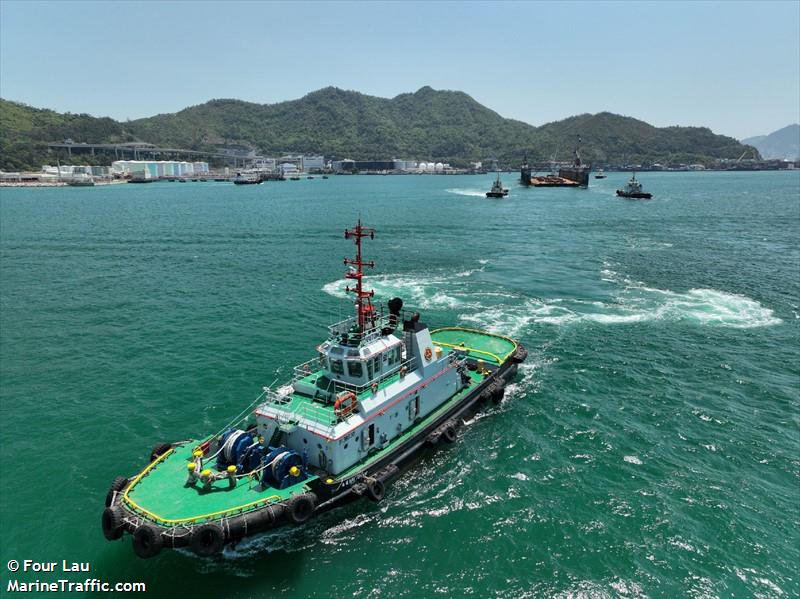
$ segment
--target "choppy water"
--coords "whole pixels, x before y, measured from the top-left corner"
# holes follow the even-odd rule
[[[105,580],[144,580],[153,596],[328,596],[791,597],[800,595],[800,366],[800,173],[646,173],[640,178],[657,199],[637,203],[612,196],[627,176],[614,173],[588,190],[523,190],[514,186],[504,201],[482,198],[493,177],[341,177],[239,187],[210,183],[0,191],[0,369],[0,524],[0,566],[13,559],[90,561],[94,575]],[[357,504],[297,528],[248,541],[220,559],[200,560],[187,553],[165,553],[146,563],[133,556],[129,541],[106,543],[98,526],[103,499],[112,477],[141,469],[153,444],[218,429],[264,386],[310,355],[326,323],[345,314],[341,258],[352,251],[340,234],[359,215],[379,232],[367,250],[379,265],[369,281],[383,300],[399,294],[433,325],[461,324],[505,332],[525,342],[531,354],[506,402],[471,420],[454,447],[431,453],[392,487],[382,505]]]

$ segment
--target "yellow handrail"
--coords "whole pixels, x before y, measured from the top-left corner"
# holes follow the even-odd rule
[[[434,339],[433,344],[452,348],[456,349],[460,349],[475,353],[483,354],[489,356],[495,360],[496,360],[498,364],[502,364],[503,361],[497,355],[487,351],[480,350],[462,345],[455,345],[443,342],[435,341]]]
[[[501,364],[517,349],[518,345],[514,340],[508,337],[494,333],[461,327],[444,327],[431,331],[432,335],[438,332],[451,330],[454,331],[461,331],[479,334],[506,340],[513,345],[513,349],[506,354],[502,359],[497,355],[490,352],[468,347],[464,345],[455,345],[433,340],[434,344],[457,349],[462,349],[490,356],[497,360],[498,364]]]
[[[136,503],[129,497],[129,493],[151,469],[173,452],[175,448],[171,448],[157,459],[149,464],[132,482],[123,494],[123,500],[130,505],[136,510],[143,513],[152,519],[158,521],[168,524],[177,524],[189,522],[195,522],[202,519],[207,519],[219,515],[236,511],[240,511],[258,504],[282,499],[277,495],[273,495],[265,498],[261,498],[255,501],[250,503],[211,513],[198,515],[188,518],[172,519],[164,518],[147,510]]]

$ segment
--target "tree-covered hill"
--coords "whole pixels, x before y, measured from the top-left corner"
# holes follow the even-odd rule
[[[605,112],[581,115],[537,127],[501,116],[460,91],[436,91],[429,87],[387,99],[329,87],[311,93],[299,99],[268,105],[221,98],[171,114],[164,114],[123,123],[87,115],[60,114],[0,99],[0,169],[36,168],[47,156],[41,143],[71,138],[76,142],[105,142],[137,140],[164,146],[209,150],[226,145],[247,145],[262,154],[305,153],[322,154],[329,158],[380,159],[399,158],[442,161],[457,165],[496,157],[505,166],[516,166],[526,152],[533,161],[568,160],[579,134],[582,139],[582,155],[586,161],[598,163],[681,163],[694,162],[709,163],[719,158],[738,158],[746,148],[733,138],[717,135],[705,128],[687,127],[656,128],[642,121]]]

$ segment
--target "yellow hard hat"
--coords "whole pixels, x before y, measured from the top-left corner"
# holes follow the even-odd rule
[[[227,468],[227,472],[231,473],[236,472],[237,468],[235,465],[229,465]]]
[[[289,473],[293,476],[299,476],[300,472],[300,470],[297,466],[293,466],[289,469]]]
[[[190,471],[191,471],[195,470],[196,466],[197,465],[193,462],[189,462],[187,465],[187,469]]]
[[[205,478],[209,477],[211,474],[211,470],[209,469],[205,469],[201,472],[201,476]]]

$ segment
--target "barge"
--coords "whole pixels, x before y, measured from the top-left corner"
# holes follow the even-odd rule
[[[110,542],[130,534],[134,552],[141,558],[152,558],[164,548],[189,547],[197,556],[212,556],[242,539],[283,525],[300,526],[319,514],[357,500],[382,501],[388,485],[423,452],[434,446],[456,442],[463,422],[487,404],[498,403],[528,352],[515,340],[489,332],[452,326],[430,330],[417,313],[404,310],[402,299],[392,298],[384,308],[372,304],[373,291],[365,289],[363,268],[374,268],[374,262],[362,258],[362,240],[374,238],[375,230],[359,223],[344,234],[356,244],[356,259],[345,259],[346,278],[355,285],[346,289],[355,295],[355,316],[329,326],[326,338],[316,347],[316,357],[294,368],[294,376],[282,386],[265,387],[259,397],[219,432],[190,440],[157,445],[151,453],[149,463],[133,476],[117,476],[108,492],[101,522],[104,535]]]

